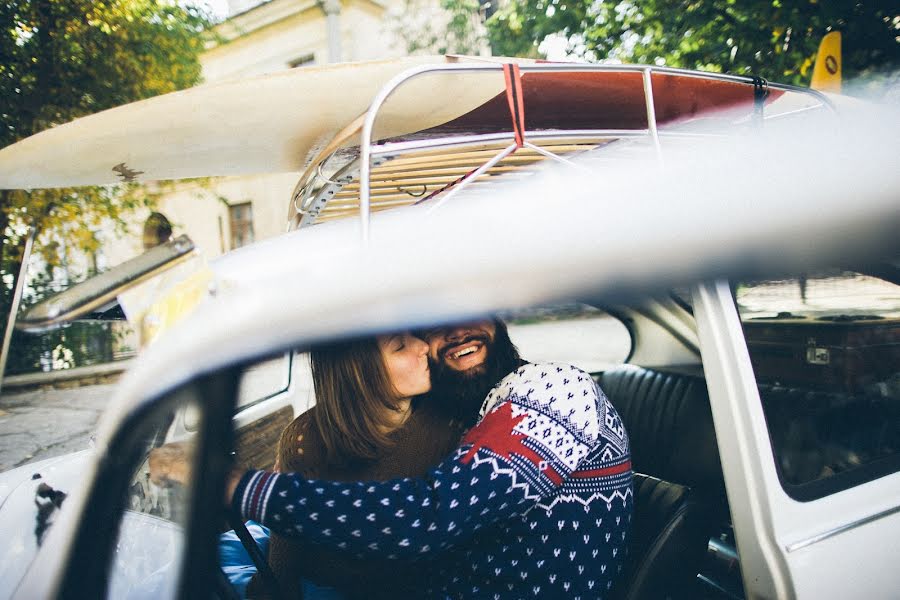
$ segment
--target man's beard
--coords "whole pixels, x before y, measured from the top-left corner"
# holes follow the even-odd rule
[[[471,427],[477,421],[480,408],[488,393],[500,380],[519,366],[522,362],[515,346],[509,337],[505,324],[497,320],[494,341],[478,334],[467,337],[462,343],[466,343],[476,340],[484,344],[487,358],[480,366],[464,371],[457,371],[448,367],[441,361],[430,361],[433,397],[438,401],[442,402],[447,410],[467,427]]]

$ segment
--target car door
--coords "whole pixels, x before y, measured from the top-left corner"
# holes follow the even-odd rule
[[[900,406],[898,346],[900,327],[900,286],[838,269],[822,273],[732,285],[725,281],[700,285],[693,295],[707,380],[747,597],[794,598],[891,597],[900,586],[900,576],[893,566],[900,555]],[[826,288],[826,298],[816,296],[815,288]]]
[[[235,436],[234,444],[237,465],[247,468],[270,469],[274,466],[277,444],[285,428],[297,416],[313,405],[314,397],[307,353],[289,351],[254,361],[243,369],[238,389],[234,420]],[[188,431],[196,425],[190,422],[190,415],[186,413],[184,430]]]
[[[240,370],[231,366],[214,374],[195,376],[160,395],[146,398],[136,405],[112,405],[101,428],[110,432],[80,477],[82,484],[72,490],[55,516],[13,598],[85,598],[230,597],[230,589],[220,575],[214,547],[209,543],[223,526],[220,498],[226,471],[231,463],[227,453],[232,437],[232,414],[240,378]],[[186,453],[194,472],[186,485],[157,486],[149,483],[149,452],[166,442],[174,422],[184,413],[194,411],[197,428]]]

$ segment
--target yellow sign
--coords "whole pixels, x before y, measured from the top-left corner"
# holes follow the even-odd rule
[[[820,44],[815,63],[810,88],[818,90],[837,93],[841,92],[842,67],[841,44],[841,32],[833,31],[824,36]]]

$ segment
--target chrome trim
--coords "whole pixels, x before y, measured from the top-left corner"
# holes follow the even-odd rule
[[[514,134],[510,131],[483,134],[448,136],[430,140],[417,140],[402,142],[389,142],[373,146],[371,150],[372,155],[380,155],[407,152],[425,151],[457,146],[462,147],[486,143],[507,141],[514,139]],[[644,129],[624,130],[557,130],[525,131],[525,139],[580,139],[634,137],[643,137],[648,135],[648,130]]]
[[[648,130],[653,142],[658,158],[661,158],[661,149],[655,111],[653,91],[651,75],[651,69],[647,68],[642,71],[642,79],[644,91],[647,117]]]
[[[861,526],[900,512],[900,506],[896,506],[872,515],[867,516],[809,537],[785,546],[786,552],[790,553],[812,545]]]
[[[781,112],[777,114],[767,115],[763,118],[766,120],[774,120],[796,115],[802,113],[817,110],[830,108],[827,104],[823,103],[813,105],[796,109],[791,111]]]

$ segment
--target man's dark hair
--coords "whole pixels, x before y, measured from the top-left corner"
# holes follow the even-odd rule
[[[477,373],[463,373],[450,369],[442,363],[431,363],[432,393],[435,400],[443,403],[465,427],[471,427],[477,421],[480,408],[491,389],[503,378],[523,363],[518,351],[510,338],[506,324],[498,319],[494,319],[495,333],[493,341],[488,344],[488,353],[484,371]]]

